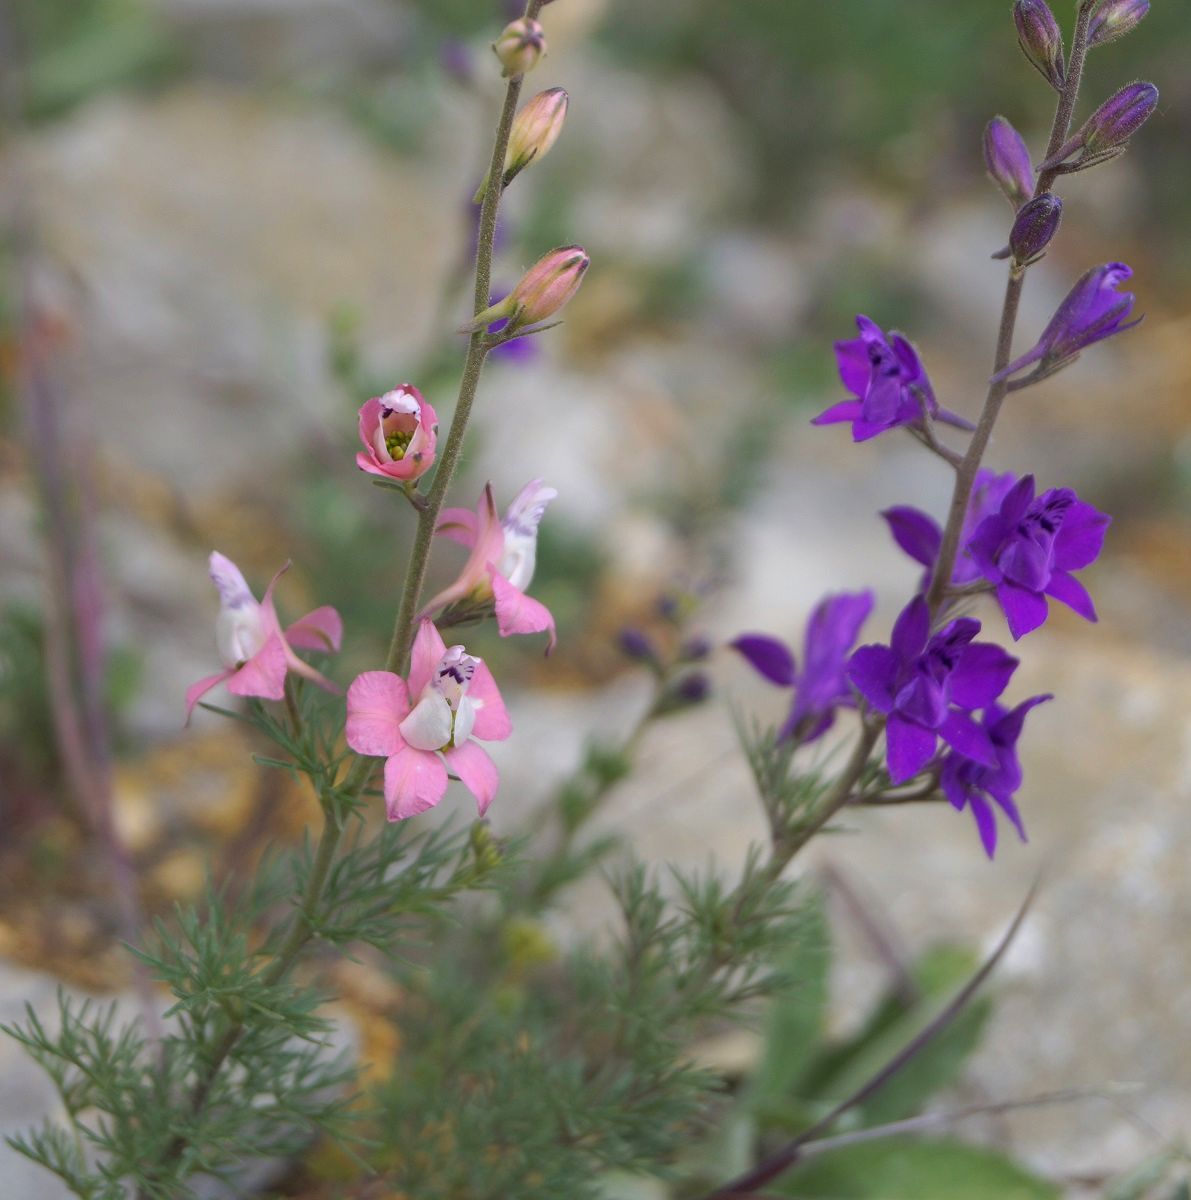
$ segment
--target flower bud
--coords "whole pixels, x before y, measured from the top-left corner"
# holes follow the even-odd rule
[[[1034,190],[1034,173],[1028,148],[1020,135],[1004,117],[997,116],[987,125],[984,137],[984,156],[988,173],[1016,209],[1030,199]]]
[[[473,333],[503,319],[509,322],[502,332],[505,338],[514,336],[525,327],[536,325],[554,315],[574,296],[591,261],[582,247],[570,246],[552,250],[535,264],[504,299],[475,316],[461,331]]]
[[[655,663],[658,656],[652,639],[643,631],[637,627],[629,626],[622,629],[618,635],[618,642],[621,652],[632,661]]]
[[[493,45],[493,50],[504,69],[502,73],[505,77],[524,75],[535,67],[546,51],[546,42],[542,26],[535,19],[523,18],[509,23]]]
[[[1066,71],[1062,32],[1046,0],[1016,0],[1013,13],[1020,45],[1026,57],[1057,91],[1063,89]]]
[[[1010,235],[1009,247],[1013,258],[1019,265],[1030,262],[1043,252],[1055,235],[1060,225],[1062,210],[1062,201],[1057,195],[1047,192],[1029,202],[1019,211]]]
[[[1085,152],[1090,155],[1099,154],[1123,144],[1145,123],[1155,110],[1159,97],[1157,86],[1147,82],[1136,82],[1121,89],[1092,114],[1082,129]]]
[[[1117,40],[1132,31],[1146,16],[1150,8],[1150,0],[1103,0],[1093,14],[1089,27],[1088,42],[1089,46],[1100,45]]]
[[[518,112],[512,128],[505,159],[503,181],[506,187],[529,163],[545,156],[559,137],[567,114],[569,99],[567,92],[559,86],[542,92],[535,96]]]

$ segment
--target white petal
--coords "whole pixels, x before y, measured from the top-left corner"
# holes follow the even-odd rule
[[[419,750],[439,750],[451,741],[453,726],[453,713],[445,698],[434,690],[428,689],[415,707],[401,723],[399,727],[402,736],[408,744]]]
[[[465,695],[460,700],[456,711],[453,732],[453,738],[455,745],[461,745],[470,738],[474,727],[477,709],[476,704],[469,696]]]

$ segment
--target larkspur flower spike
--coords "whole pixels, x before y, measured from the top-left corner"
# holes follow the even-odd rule
[[[1046,0],[1016,0],[1013,12],[1020,45],[1026,57],[1056,91],[1061,91],[1065,83],[1066,72],[1062,32]]]
[[[984,138],[984,158],[989,175],[1017,210],[1033,196],[1035,185],[1034,173],[1029,151],[1022,137],[1004,117],[996,116],[986,127]]]
[[[1103,45],[1116,40],[1128,34],[1145,18],[1150,8],[1150,0],[1103,0],[1094,11],[1089,27],[1088,42],[1089,46]]]

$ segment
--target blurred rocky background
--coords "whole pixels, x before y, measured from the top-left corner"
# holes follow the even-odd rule
[[[375,663],[386,641],[410,522],[353,468],[354,411],[365,398],[409,378],[448,413],[458,378],[471,209],[499,84],[487,43],[507,14],[495,0],[19,0],[8,0],[1,201],[11,235],[0,263],[0,946],[4,1012],[51,995],[50,975],[99,993],[130,987],[107,859],[97,850],[53,727],[56,573],[35,485],[39,431],[19,408],[13,381],[31,352],[50,362],[68,482],[79,485],[98,556],[116,833],[131,855],[150,912],[200,893],[207,873],[249,868],[262,837],[299,837],[311,806],[296,788],[252,766],[246,736],[206,713],[182,730],[184,687],[216,667],[206,555],[213,545],[240,562],[258,587],[289,557],[282,610],[335,603],[349,628],[338,677]],[[915,338],[945,404],[974,416],[988,370],[1005,269],[988,258],[1005,240],[1010,212],[982,173],[980,130],[1000,110],[1040,145],[1050,120],[1051,94],[1017,51],[1006,0],[869,1],[563,0],[546,10],[551,52],[530,83],[568,88],[572,111],[560,145],[511,189],[497,281],[507,286],[546,248],[580,240],[595,263],[563,327],[487,375],[459,502],[493,479],[500,499],[537,474],[560,487],[544,529],[536,592],[560,617],[561,648],[548,663],[483,631],[474,638],[515,695],[517,725],[493,822],[507,828],[578,759],[587,732],[623,726],[646,690],[615,648],[620,626],[649,620],[659,595],[676,587],[701,592],[703,629],[719,642],[750,628],[798,639],[808,609],[825,590],[874,584],[883,602],[870,633],[881,636],[916,578],[874,514],[894,502],[945,511],[946,471],[896,436],[858,449],[840,428],[811,430],[807,419],[839,395],[830,347],[860,311]],[[992,462],[1067,484],[1116,517],[1105,554],[1088,578],[1103,618],[1095,628],[1062,614],[1022,645],[1021,694],[1055,691],[1027,734],[1024,808],[1032,840],[986,863],[966,816],[933,809],[857,817],[819,847],[817,866],[852,881],[913,949],[944,937],[981,945],[994,938],[1039,870],[1047,877],[1034,917],[999,981],[1000,1004],[970,1086],[996,1098],[1130,1081],[1128,1099],[1035,1111],[983,1130],[1087,1196],[1112,1174],[1191,1135],[1191,651],[1191,211],[1191,28],[1180,6],[1160,1],[1137,34],[1092,56],[1086,106],[1139,75],[1159,83],[1163,104],[1125,159],[1067,181],[1064,233],[1030,280],[1020,333],[1024,348],[1085,267],[1114,258],[1133,264],[1144,325],[1009,406]],[[779,699],[722,655],[713,660],[716,702],[655,732],[640,776],[619,790],[607,817],[646,855],[693,865],[737,861],[759,828],[732,731],[732,708],[776,716]],[[877,988],[882,969],[842,914],[837,1008],[845,1025]],[[10,1129],[42,1101],[32,1070],[0,1044],[0,1120]],[[20,294],[38,301],[36,350],[15,322]],[[57,1195],[32,1173],[15,1196]]]

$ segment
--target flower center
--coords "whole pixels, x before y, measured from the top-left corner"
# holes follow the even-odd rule
[[[401,461],[405,456],[413,437],[413,431],[395,431],[385,434],[385,446],[394,461]]]

